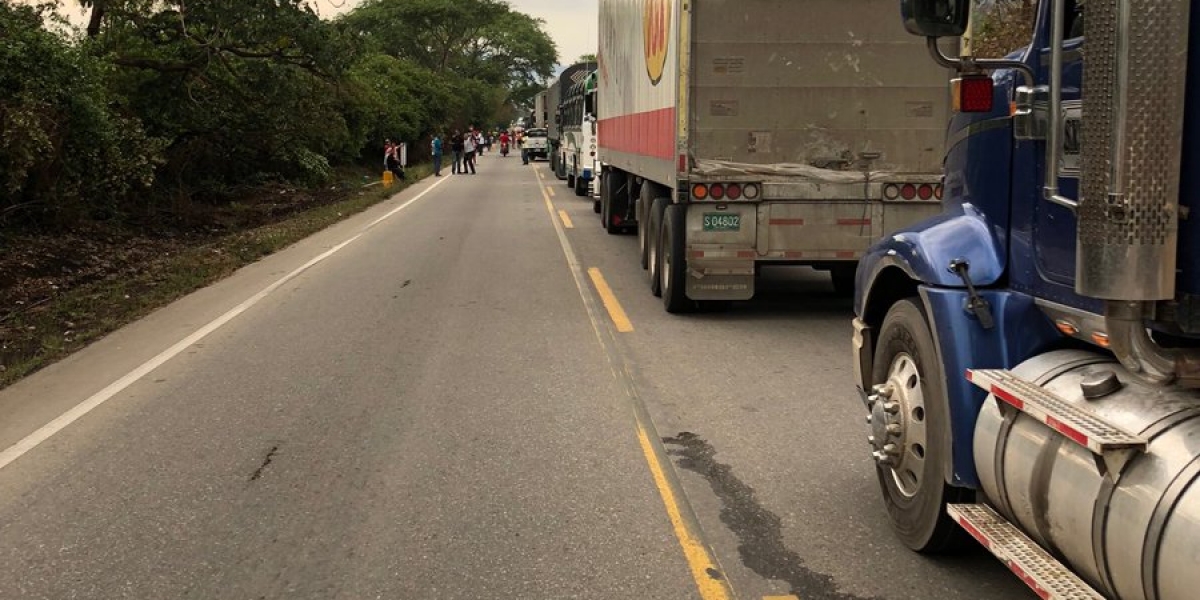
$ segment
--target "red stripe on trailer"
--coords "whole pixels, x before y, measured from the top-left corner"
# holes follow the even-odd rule
[[[1087,436],[1057,419],[1053,416],[1047,415],[1045,419],[1046,424],[1060,433],[1085,447],[1089,446],[1089,440]]]
[[[702,251],[692,251],[690,252],[689,253],[689,258],[704,258],[706,252]]]
[[[837,258],[843,258],[841,259],[850,258],[855,258],[857,255],[857,253],[853,251],[838,251],[836,254]]]
[[[871,224],[871,219],[837,219],[837,225],[842,226],[863,226]]]
[[[607,150],[667,160],[675,160],[675,144],[676,112],[675,107],[604,119],[599,122],[598,136],[602,147]]]
[[[756,258],[757,254],[755,251],[737,251],[737,258],[749,258],[751,259]]]
[[[804,258],[804,252],[798,251],[788,251],[783,254],[785,258],[795,259]]]
[[[774,226],[801,226],[805,225],[805,219],[799,218],[775,218],[768,221],[769,225]]]

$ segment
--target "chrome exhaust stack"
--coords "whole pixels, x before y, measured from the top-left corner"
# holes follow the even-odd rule
[[[1081,196],[1078,203],[1077,293],[1107,301],[1105,315],[1111,349],[1126,368],[1146,381],[1161,385],[1176,380],[1180,367],[1195,363],[1156,343],[1146,329],[1146,321],[1153,318],[1156,302],[1174,300],[1178,241],[1179,203],[1190,0],[1088,0],[1086,4]],[[1064,0],[1056,0],[1053,48],[1061,49]],[[1061,115],[1061,95],[1051,109]]]

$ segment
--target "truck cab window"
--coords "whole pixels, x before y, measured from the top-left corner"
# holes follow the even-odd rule
[[[978,58],[1002,58],[1031,45],[1040,0],[972,0],[974,4],[970,31],[964,42],[972,55]]]

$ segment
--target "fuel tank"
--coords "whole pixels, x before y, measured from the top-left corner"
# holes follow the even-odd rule
[[[1000,408],[995,398],[989,397],[978,419],[974,441],[976,466],[989,503],[1108,597],[1124,600],[1194,600],[1200,597],[1200,394],[1177,387],[1153,388],[1140,385],[1112,357],[1084,351],[1056,351],[1030,359],[1013,370],[1014,374],[1038,384],[1104,420],[1148,441],[1146,451],[1134,453],[1121,469],[1105,474],[1112,464],[1028,416]]]

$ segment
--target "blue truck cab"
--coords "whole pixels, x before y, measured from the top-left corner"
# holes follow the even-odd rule
[[[1200,325],[1200,222],[1191,215],[1200,168],[1200,0],[1040,0],[1027,46],[996,60],[945,56],[936,38],[961,35],[971,9],[971,0],[901,0],[902,15],[911,33],[929,37],[932,58],[959,72],[951,87],[959,109],[948,122],[942,215],[894,233],[872,247],[859,265],[856,280],[853,356],[856,385],[869,413],[868,443],[894,532],[912,550],[945,552],[970,536],[986,543],[1040,593],[1050,590],[1058,569],[1071,575],[1085,594],[1042,597],[1191,598],[1200,584],[1196,569],[1173,565],[1171,556],[1200,557],[1200,539],[1182,516],[1200,511],[1200,441],[1180,442],[1200,433],[1196,362]],[[987,531],[1018,533],[1050,567],[1022,563]],[[1136,564],[1115,549],[1118,542],[1136,545]],[[1165,475],[1145,476],[1153,466],[1170,464]],[[1073,464],[1090,464],[1071,476]]]

